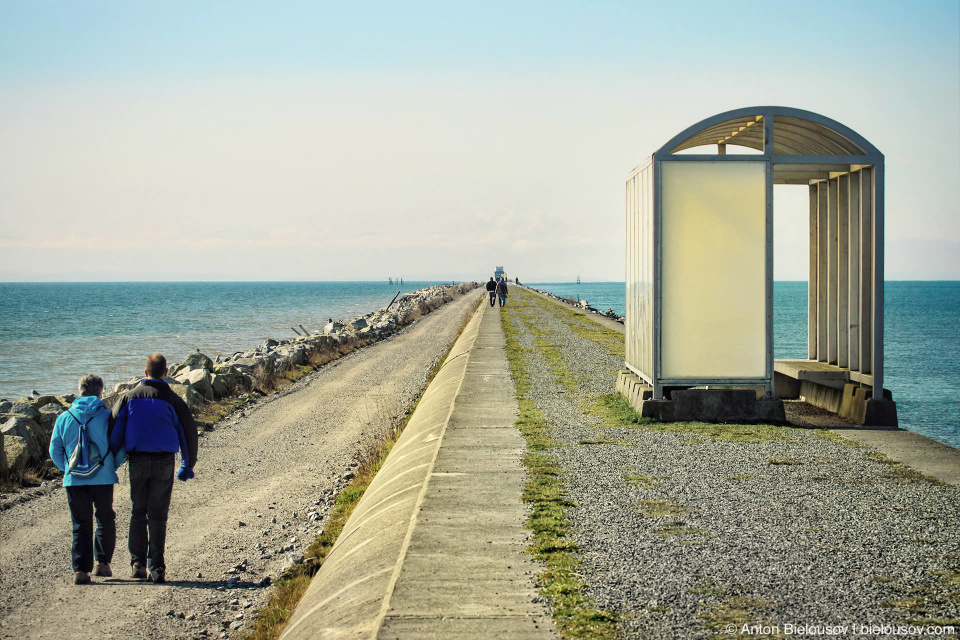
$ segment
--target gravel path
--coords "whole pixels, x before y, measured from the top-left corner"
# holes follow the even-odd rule
[[[612,393],[623,356],[606,339],[602,345],[570,329],[577,324],[556,305],[517,291],[507,318],[521,330],[521,343],[533,350],[539,334],[541,350],[527,358],[532,377],[531,397],[552,427],[558,446],[551,451],[562,461],[570,497],[578,505],[571,512],[582,561],[580,569],[598,606],[621,614],[621,635],[631,638],[695,638],[740,636],[743,623],[768,625],[771,635],[792,636],[789,625],[847,625],[846,636],[858,635],[852,625],[901,625],[910,620],[956,625],[955,634],[960,634],[960,488],[890,476],[893,468],[868,457],[868,452],[809,428],[773,430],[773,438],[757,442],[729,441],[695,433],[678,433],[646,427],[608,427],[587,408],[592,397]],[[556,382],[557,367],[541,357],[543,340],[560,350],[563,365],[578,383],[572,392]]]
[[[154,585],[130,580],[126,536],[130,507],[126,468],[121,468],[121,482],[115,491],[114,507],[118,515],[118,542],[113,564],[115,576],[84,587],[73,586],[70,559],[71,526],[64,490],[55,483],[30,500],[0,512],[0,638],[211,638],[238,635],[268,594],[264,578],[277,575],[321,530],[334,497],[349,479],[355,455],[395,416],[402,415],[419,394],[433,366],[451,345],[461,324],[475,308],[479,293],[471,293],[446,305],[389,338],[355,352],[316,371],[283,392],[238,411],[201,437],[196,480],[175,485],[167,536],[167,585]]]

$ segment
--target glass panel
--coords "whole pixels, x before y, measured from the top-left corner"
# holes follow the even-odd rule
[[[654,248],[653,243],[653,203],[653,164],[649,163],[627,180],[627,274],[626,291],[627,299],[626,318],[626,363],[649,378],[653,377],[653,355],[652,351],[653,337],[653,285],[652,281]]]
[[[766,374],[766,166],[764,162],[662,162],[662,169],[662,378],[764,378]]]

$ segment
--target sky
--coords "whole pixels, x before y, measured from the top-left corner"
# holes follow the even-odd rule
[[[818,112],[859,132],[886,157],[886,279],[960,279],[960,2],[956,0],[753,2],[564,2],[166,2],[0,0],[0,281],[22,281],[486,279],[498,264],[525,282],[624,280],[626,175],[674,135],[714,113],[755,105],[782,105]],[[775,189],[775,279],[806,280],[807,194],[803,186]]]

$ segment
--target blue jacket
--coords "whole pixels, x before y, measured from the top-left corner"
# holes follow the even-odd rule
[[[162,380],[146,378],[136,387],[128,391],[113,408],[114,424],[109,439],[110,449],[115,452],[123,450],[128,454],[139,453],[180,453],[185,466],[193,467],[197,459],[198,433],[192,415],[183,400]]]
[[[108,423],[111,413],[97,396],[83,396],[73,401],[69,412],[65,412],[57,417],[49,448],[49,454],[56,467],[65,472],[63,486],[118,484],[116,469],[127,457],[122,451],[116,454],[110,454],[108,439]],[[74,417],[85,423],[92,417],[87,425],[88,435],[97,446],[103,456],[104,465],[93,475],[88,477],[75,476],[67,470],[67,461],[78,444],[80,425]]]

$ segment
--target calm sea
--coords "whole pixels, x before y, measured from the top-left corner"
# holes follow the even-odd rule
[[[90,372],[100,374],[109,386],[142,373],[146,355],[156,351],[163,352],[172,363],[197,349],[210,356],[251,349],[263,340],[296,337],[291,328],[302,324],[312,332],[325,324],[329,318],[353,318],[387,305],[398,291],[410,292],[438,282],[409,282],[394,286],[384,282],[37,283],[0,283],[0,397],[11,399],[37,392],[59,394],[74,392],[79,375]]]
[[[885,283],[885,386],[890,389],[896,402],[901,427],[917,432],[960,449],[960,282],[895,282]],[[774,350],[776,358],[807,358],[807,282],[776,282],[774,286]],[[622,316],[625,312],[625,289],[622,283],[523,283],[561,296],[587,300],[594,308],[604,311],[610,308]]]

